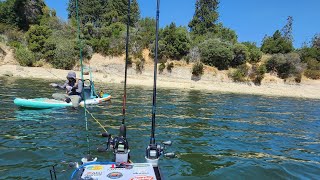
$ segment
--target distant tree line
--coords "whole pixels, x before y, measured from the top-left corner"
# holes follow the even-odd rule
[[[204,65],[213,66],[220,70],[230,70],[229,76],[235,81],[240,82],[252,81],[259,86],[266,72],[272,73],[283,79],[293,78],[299,83],[303,74],[312,79],[320,79],[320,35],[315,35],[311,42],[305,44],[301,49],[293,49],[293,18],[289,15],[286,25],[280,30],[276,30],[272,36],[264,36],[261,47],[252,42],[238,42],[237,35],[235,31],[218,22],[219,16],[218,9],[220,0],[197,0],[195,6],[195,12],[187,27],[177,26],[174,22],[160,29],[159,40],[159,55],[161,72],[166,68],[171,71],[173,67],[172,63],[166,63],[168,59],[184,61],[194,64],[191,73],[198,76],[203,74]],[[84,57],[89,60],[93,53],[100,53],[104,55],[118,56],[123,54],[125,49],[128,0],[110,0],[106,1],[96,0],[78,0],[79,14],[81,32],[80,36],[82,40],[80,45],[77,40],[77,12],[75,0],[69,0],[68,7],[68,22],[61,21],[56,15],[55,11],[46,6],[44,0],[8,0],[0,2],[0,40],[15,48],[15,56],[21,65],[30,66],[40,66],[44,63],[50,63],[54,68],[71,69],[79,60],[79,48],[82,47]],[[134,61],[138,71],[142,72],[144,65],[144,60],[142,54],[143,49],[149,49],[154,57],[155,31],[155,18],[141,18],[137,0],[131,0],[130,31],[130,60]],[[272,54],[267,61],[261,61],[263,54]]]

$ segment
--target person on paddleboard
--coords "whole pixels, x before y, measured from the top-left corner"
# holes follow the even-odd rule
[[[67,90],[65,94],[59,93],[54,93],[52,96],[54,99],[64,101],[68,103],[72,102],[73,107],[78,107],[81,100],[81,95],[83,86],[83,82],[80,80],[76,78],[76,73],[72,71],[71,71],[66,75],[67,80],[63,85],[59,85],[55,83],[51,83],[50,85],[57,88],[63,89]]]

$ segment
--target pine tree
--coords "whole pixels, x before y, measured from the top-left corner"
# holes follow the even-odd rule
[[[317,49],[320,50],[320,34],[317,34],[313,37],[312,42],[312,47]]]
[[[202,35],[208,32],[213,32],[215,25],[215,24],[218,19],[219,15],[217,11],[219,2],[219,0],[197,0],[196,2],[195,13],[192,20],[189,23],[190,30],[196,35]]]
[[[287,24],[282,28],[282,31],[283,37],[289,41],[293,42],[293,33],[292,35],[293,27],[293,18],[292,16],[288,16],[287,20]]]
[[[23,29],[24,30],[28,30],[30,25],[34,24],[38,24],[40,20],[43,13],[42,9],[46,6],[43,0],[16,0],[15,3],[15,13],[16,11],[18,18],[19,16],[19,22],[18,24],[19,28]]]
[[[106,11],[107,1],[105,0],[89,0],[91,1],[83,0],[78,0],[78,12],[80,20],[82,25],[86,25],[88,23],[93,24],[94,27],[101,27],[105,20],[104,19],[103,15]],[[68,11],[69,11],[68,16],[69,20],[71,18],[76,18],[76,0],[69,0]]]
[[[105,17],[107,21],[108,25],[109,25],[116,22],[120,22],[126,24],[127,22],[128,4],[128,0],[109,0],[106,9],[107,9],[106,12]],[[135,23],[137,23],[140,17],[140,13],[139,6],[137,2],[137,0],[131,0],[130,24],[132,26],[134,26]]]

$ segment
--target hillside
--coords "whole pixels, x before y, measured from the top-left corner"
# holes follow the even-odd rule
[[[278,96],[320,99],[320,81],[304,79],[300,84],[289,84],[273,75],[267,74],[263,80],[261,86],[257,86],[250,84],[232,82],[232,80],[228,78],[228,71],[219,71],[214,68],[206,66],[204,74],[200,79],[195,79],[192,77],[191,70],[192,65],[184,62],[176,61],[171,61],[174,63],[174,67],[171,73],[170,73],[165,69],[162,74],[158,74],[158,87],[162,88],[166,88],[190,90],[215,91],[225,93],[230,93],[253,94],[271,96]],[[51,79],[54,81],[64,80],[68,70],[54,69],[47,65],[43,67],[23,67],[19,65],[13,57],[12,50],[4,45],[0,45],[1,49],[5,51],[0,57],[0,76],[5,76],[9,78],[38,78]],[[117,57],[103,56],[95,53],[90,61],[90,66],[94,71],[93,75],[96,82],[109,84],[110,83],[123,83],[124,77],[124,57]],[[153,84],[153,64],[152,59],[145,57],[146,61],[145,67],[142,73],[137,73],[135,69],[135,64],[130,68],[128,70],[128,85],[141,85],[151,87]],[[148,56],[148,52],[144,52],[144,56]],[[80,74],[77,67],[76,69],[78,75]],[[108,85],[108,89],[113,87]]]

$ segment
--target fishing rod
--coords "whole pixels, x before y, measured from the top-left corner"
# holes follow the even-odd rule
[[[156,108],[156,98],[157,92],[156,94],[157,88],[157,71],[158,55],[158,51],[159,31],[159,25],[160,5],[160,0],[157,0],[156,21],[156,29],[155,50],[154,71],[153,97],[152,114],[152,123],[151,128],[150,143],[146,149],[146,156],[145,158],[148,163],[151,163],[156,171],[157,177],[161,178],[160,172],[158,168],[158,161],[161,155],[163,154],[167,157],[171,157],[171,158],[175,157],[175,153],[168,153],[164,154],[164,150],[165,150],[166,146],[171,146],[172,142],[170,141],[162,142],[162,146],[157,144],[156,145],[155,136],[155,128]]]
[[[130,151],[127,139],[126,138],[126,127],[125,123],[126,113],[126,101],[127,95],[126,91],[127,87],[127,70],[129,58],[129,34],[130,22],[130,18],[131,0],[128,0],[128,4],[127,17],[128,18],[127,23],[126,45],[126,52],[125,71],[124,92],[123,99],[122,116],[123,114],[122,121],[122,122],[119,129],[120,132],[118,137],[113,138],[111,134],[105,133],[102,134],[102,136],[107,138],[107,147],[105,148],[98,148],[98,151],[102,152],[107,150],[111,147],[113,148],[114,160],[117,163],[126,163],[130,161],[130,154],[129,156]]]
[[[157,96],[156,90],[157,72],[158,54],[158,49],[159,31],[159,24],[160,4],[160,0],[157,0],[157,4],[156,19],[156,33],[155,52],[154,69],[154,78],[153,93],[153,97],[152,114],[152,122],[151,133],[150,144],[155,144],[155,122],[156,104],[156,94]]]
[[[120,136],[126,137],[126,128],[125,124],[126,112],[126,104],[127,92],[126,94],[127,87],[126,89],[127,83],[127,70],[129,58],[129,34],[130,22],[130,18],[131,0],[128,0],[128,4],[127,17],[128,18],[127,23],[126,43],[126,52],[125,69],[125,74],[124,87],[123,104],[122,112],[123,114],[122,123],[120,127]]]

